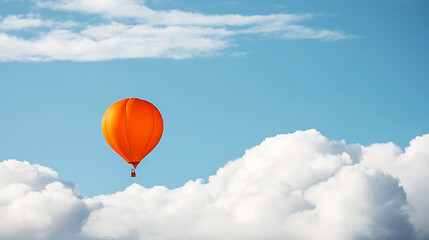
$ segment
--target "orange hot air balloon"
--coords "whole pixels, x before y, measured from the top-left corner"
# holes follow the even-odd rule
[[[131,176],[135,178],[135,169],[142,159],[151,152],[158,143],[161,138],[163,131],[163,120],[159,111],[154,105],[147,101],[135,98],[130,98],[128,99],[124,99],[113,104],[106,110],[102,120],[102,126],[103,134],[107,142],[113,150],[119,154],[126,162],[132,164],[134,167],[131,172]]]

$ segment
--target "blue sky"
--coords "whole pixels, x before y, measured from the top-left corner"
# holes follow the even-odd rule
[[[140,44],[99,49],[90,54],[81,54],[79,46],[56,50],[55,39],[65,45],[82,36],[55,36],[42,48],[39,44],[54,30],[68,29],[72,33],[79,33],[89,26],[118,26],[123,29],[153,20],[161,29],[176,25],[168,20],[149,17],[143,20],[112,9],[85,11],[83,7],[57,6],[49,1],[0,1],[0,155],[1,159],[11,158],[47,166],[59,172],[62,178],[77,183],[82,194],[89,196],[116,192],[135,182],[147,187],[162,185],[171,188],[181,186],[189,180],[206,179],[227,162],[242,156],[245,150],[259,144],[264,138],[299,130],[316,129],[329,138],[367,145],[377,142],[393,142],[405,148],[413,137],[429,132],[428,57],[429,28],[426,1],[385,0],[371,1],[168,1],[147,1],[144,6],[159,12],[175,9],[187,13],[197,13],[209,22],[196,30],[188,27],[197,23],[179,25],[190,34],[166,36],[154,34],[155,42],[145,39],[148,49],[136,50]],[[162,113],[165,125],[164,134],[158,146],[139,165],[136,179],[129,179],[129,167],[105,142],[101,129],[101,117],[109,105],[126,97],[137,97],[151,101]],[[237,23],[223,24],[230,18],[228,14],[274,16],[272,20],[257,20],[246,25]],[[158,44],[175,44],[179,44],[147,55],[145,51],[158,48]],[[286,29],[289,23],[284,16],[302,18],[291,23],[299,29]],[[225,16],[221,23],[211,20],[213,15]],[[30,24],[24,28],[8,16]],[[96,46],[104,46],[95,35],[91,35]],[[191,21],[194,16],[185,16],[183,21]],[[66,21],[74,21],[75,25],[66,26]],[[123,30],[121,37],[130,37]],[[99,34],[116,33],[109,30]]]

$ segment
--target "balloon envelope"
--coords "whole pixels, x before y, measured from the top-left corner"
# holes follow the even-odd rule
[[[163,120],[159,111],[154,105],[147,101],[135,98],[128,99],[124,99],[113,104],[106,110],[102,120],[102,126],[103,134],[107,142],[113,150],[119,154],[125,161],[131,164],[136,168],[142,159],[153,150],[161,138],[163,131]]]

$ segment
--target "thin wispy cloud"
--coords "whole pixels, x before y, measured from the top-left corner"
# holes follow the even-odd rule
[[[4,18],[0,19],[0,30],[15,30],[34,27],[39,27],[43,25],[43,21],[40,19],[35,18],[31,16],[13,15],[11,15]]]
[[[44,61],[61,60],[84,61],[98,61],[114,59],[139,58],[169,58],[178,59],[211,56],[221,54],[224,50],[237,45],[235,38],[241,35],[259,35],[267,38],[298,39],[340,40],[350,37],[342,31],[309,28],[303,24],[307,21],[315,21],[315,16],[309,13],[297,14],[244,15],[236,14],[207,14],[188,12],[175,9],[167,11],[154,10],[146,6],[142,1],[122,0],[94,1],[87,0],[55,1],[38,1],[34,2],[36,9],[49,9],[56,14],[55,19],[48,19],[39,13],[30,13],[26,16],[18,15],[3,16],[0,20],[0,61]],[[61,19],[63,12],[72,12],[97,19],[89,24],[77,19]],[[18,30],[31,30],[32,36],[23,37]]]
[[[78,25],[78,23],[74,21],[70,20],[62,22],[58,21],[50,20],[43,20],[38,18],[31,14],[26,15],[9,15],[3,18],[0,17],[0,31],[7,32],[19,30],[32,29],[36,29],[41,27],[45,27],[53,29],[57,28],[70,28]]]
[[[0,239],[160,239],[211,239],[215,240],[228,239],[247,240],[251,239],[338,240],[361,239],[427,239],[429,226],[427,221],[428,195],[425,185],[429,178],[423,171],[429,167],[429,134],[415,138],[404,151],[392,143],[365,146],[331,140],[314,130],[279,135],[265,140],[259,145],[246,151],[242,157],[226,164],[205,182],[200,179],[188,182],[179,188],[169,189],[162,186],[148,188],[135,184],[113,194],[86,198],[80,196],[75,186],[65,182],[52,169],[15,160],[0,161],[0,219],[9,219],[0,223]]]

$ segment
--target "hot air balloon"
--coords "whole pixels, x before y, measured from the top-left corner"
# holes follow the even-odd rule
[[[131,177],[135,177],[135,169],[142,159],[151,152],[160,140],[163,132],[163,120],[159,111],[154,105],[147,101],[136,98],[128,98],[119,101],[111,105],[106,111],[102,120],[102,127],[104,138],[113,150],[117,153],[128,163],[133,165],[131,172]]]

